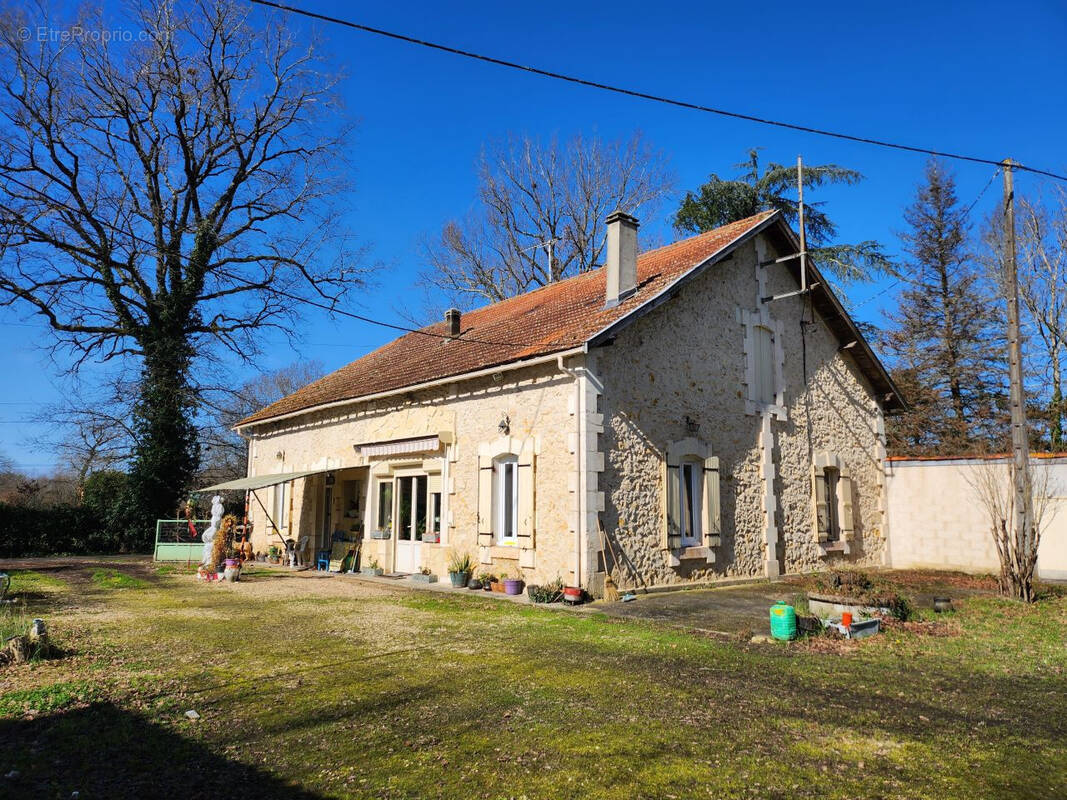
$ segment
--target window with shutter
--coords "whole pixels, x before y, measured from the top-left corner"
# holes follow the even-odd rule
[[[784,331],[782,322],[773,319],[765,306],[755,312],[738,308],[738,320],[742,323],[743,337],[743,353],[745,369],[745,409],[748,414],[767,412],[780,419],[786,419],[786,410],[784,406],[784,358],[782,346]]]
[[[827,549],[849,551],[849,544],[854,537],[855,524],[854,517],[854,482],[847,466],[842,458],[836,454],[818,450],[812,472],[812,490],[814,511],[813,524],[816,540]]]
[[[661,547],[669,551],[678,551],[688,548],[712,548],[721,545],[721,524],[719,470],[719,459],[709,454],[709,448],[698,440],[690,438],[668,445],[662,476],[664,510]]]
[[[534,540],[536,512],[535,479],[535,457],[532,447],[524,447],[518,457],[516,466],[517,524],[516,534],[518,543],[522,548],[531,549],[535,546]]]
[[[753,328],[756,388],[755,386],[755,401],[762,406],[774,405],[776,401],[776,391],[773,332],[767,327],[760,325]]]
[[[493,543],[493,478],[495,467],[492,457],[481,455],[479,459],[478,490],[478,544],[482,547],[490,547]]]

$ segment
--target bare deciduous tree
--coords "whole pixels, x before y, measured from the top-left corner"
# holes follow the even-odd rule
[[[1017,203],[1020,297],[1023,303],[1031,331],[1037,335],[1029,340],[1040,344],[1041,350],[1036,354],[1030,353],[1031,370],[1041,377],[1041,383],[1049,389],[1039,394],[1045,402],[1050,448],[1055,451],[1063,450],[1065,442],[1065,410],[1063,388],[1063,360],[1067,345],[1067,232],[1067,193],[1058,189],[1055,202],[1050,205],[1023,199]]]
[[[131,419],[137,386],[135,379],[119,374],[105,380],[95,381],[91,387],[81,380],[73,380],[66,386],[61,400],[43,407],[33,418],[46,432],[33,439],[34,446],[56,452],[67,471],[74,475],[78,488],[82,487],[90,474],[97,471],[125,467],[132,456],[136,435]]]
[[[48,19],[47,9],[9,11],[0,20],[0,302],[31,311],[46,320],[75,361],[132,357],[140,371],[132,424],[137,432],[131,481],[135,501],[146,518],[171,511],[196,469],[198,456],[192,419],[197,400],[191,375],[199,358],[223,349],[248,359],[257,349],[256,333],[268,328],[290,332],[300,307],[293,297],[312,296],[333,304],[359,280],[343,249],[331,247],[341,235],[332,201],[342,188],[343,149],[347,128],[335,120],[335,79],[321,60],[315,44],[301,44],[287,23],[272,18],[248,24],[249,7],[229,0],[151,0],[133,6],[135,21],[147,35],[127,41],[78,34],[35,41],[20,34]],[[75,24],[82,33],[109,29],[99,11],[89,11]]]
[[[247,469],[247,442],[231,429],[241,419],[320,378],[325,372],[322,362],[314,361],[297,362],[251,379],[234,388],[212,392],[205,403],[206,417],[201,427],[201,443],[204,454],[201,477],[206,482],[223,481],[245,476]]]
[[[628,140],[609,142],[577,135],[562,145],[554,139],[546,145],[526,135],[488,144],[478,162],[479,187],[476,207],[464,221],[450,220],[437,238],[424,244],[424,252],[430,266],[423,276],[425,284],[443,291],[453,302],[487,301],[494,302],[593,268],[600,262],[604,246],[604,218],[617,208],[636,215],[653,207],[670,192],[674,183],[664,158],[638,134]]]
[[[1017,530],[1015,510],[1014,465],[1010,459],[995,459],[972,467],[966,477],[978,501],[989,517],[990,530],[996,546],[1001,569],[999,581],[1001,594],[1028,602],[1034,601],[1033,581],[1041,535],[1054,517],[1056,509],[1053,500],[1051,472],[1048,464],[1031,465],[1030,530]]]

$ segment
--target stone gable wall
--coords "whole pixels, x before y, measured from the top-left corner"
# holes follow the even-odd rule
[[[765,575],[765,488],[760,415],[746,414],[744,330],[739,311],[756,311],[759,294],[783,293],[797,288],[783,264],[767,268],[764,288],[759,287],[755,242],[747,242],[725,263],[714,265],[674,297],[619,334],[613,344],[596,352],[596,370],[605,385],[599,402],[605,426],[600,445],[607,459],[600,485],[605,494],[604,522],[625,562],[614,577],[625,585],[642,582],[653,585],[736,576]],[[857,369],[822,322],[807,328],[808,392],[804,392],[800,321],[806,305],[797,297],[768,303],[772,319],[781,326],[785,420],[772,419],[774,486],[781,571],[815,570],[841,558],[865,564],[882,564],[885,549],[879,411]],[[672,567],[662,545],[662,461],[666,445],[690,436],[703,440],[720,459],[722,540],[713,561],[691,560]],[[811,456],[814,448],[837,452],[855,473],[856,543],[850,556],[824,555],[812,531]]]

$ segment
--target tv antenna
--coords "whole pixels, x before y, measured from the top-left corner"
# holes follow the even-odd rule
[[[805,294],[819,284],[809,284],[807,278],[807,255],[804,208],[803,179],[803,167],[802,156],[798,154],[797,161],[798,215],[799,227],[799,237],[800,243],[799,252],[773,260],[759,263],[760,268],[800,258],[800,275],[801,289],[794,291],[761,298],[762,302],[767,302]]]

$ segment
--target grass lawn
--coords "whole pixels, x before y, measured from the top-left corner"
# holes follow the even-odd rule
[[[644,622],[532,608],[466,596],[397,591],[352,581],[258,571],[238,585],[201,585],[180,570],[156,571],[144,563],[110,563],[50,572],[16,574],[13,591],[26,593],[26,615],[44,617],[66,658],[0,668],[0,796],[89,797],[666,798],[715,797],[924,798],[1067,797],[1067,597],[1052,595],[1031,608],[983,594],[967,595],[942,636],[903,630],[842,646],[824,640],[786,645],[724,641]],[[909,591],[923,581],[910,574]]]

